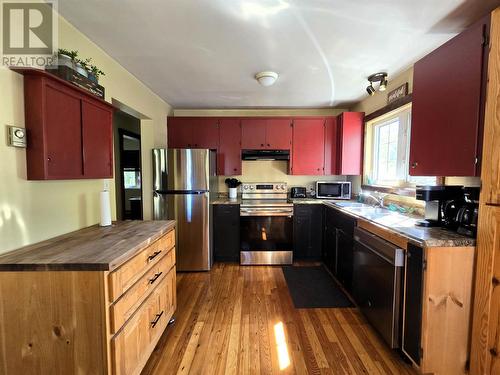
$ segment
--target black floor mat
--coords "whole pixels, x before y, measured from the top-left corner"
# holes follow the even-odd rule
[[[283,266],[282,268],[285,279],[294,304],[295,308],[330,308],[353,307],[352,303],[340,288],[329,273],[321,266],[307,267],[309,266]]]

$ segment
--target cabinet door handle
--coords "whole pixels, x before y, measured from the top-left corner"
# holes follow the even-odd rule
[[[268,142],[267,146],[270,147],[270,144]]]
[[[265,146],[263,145],[265,144],[260,144],[261,147]]]
[[[411,166],[414,170],[418,165],[418,162],[413,162]]]
[[[149,262],[159,255],[162,251],[163,250],[159,250],[148,256],[148,262]]]
[[[162,316],[164,312],[163,309],[158,315],[157,313],[155,318],[151,323],[151,328],[154,328],[155,327]]]
[[[149,279],[149,283],[152,284],[162,275],[162,272],[158,272],[160,273],[156,273],[152,279]]]

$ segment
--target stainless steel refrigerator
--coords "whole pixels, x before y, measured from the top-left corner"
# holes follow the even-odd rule
[[[211,210],[210,201],[210,193],[216,193],[217,182],[216,171],[216,152],[206,149],[153,149],[153,211],[155,220],[172,219],[177,221],[176,234],[176,265],[178,271],[207,271],[211,269],[212,262]]]

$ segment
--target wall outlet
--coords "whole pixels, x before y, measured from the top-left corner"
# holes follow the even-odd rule
[[[110,183],[109,180],[105,179],[107,180],[103,180],[103,190],[105,191],[109,191],[110,187]]]

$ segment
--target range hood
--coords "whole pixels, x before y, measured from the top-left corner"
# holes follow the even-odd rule
[[[288,161],[290,158],[290,154],[289,150],[242,150],[242,160],[284,160]]]

